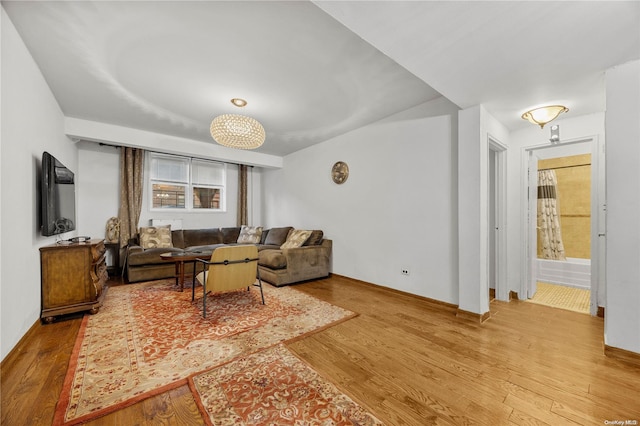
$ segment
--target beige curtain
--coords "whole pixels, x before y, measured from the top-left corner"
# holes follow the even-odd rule
[[[541,255],[543,259],[562,260],[566,260],[562,238],[557,195],[557,180],[555,171],[551,170],[540,170],[538,173],[538,198],[537,221],[538,230],[541,244]]]
[[[120,155],[120,203],[118,216],[120,223],[120,246],[125,247],[130,239],[138,232],[138,224],[140,216],[142,203],[143,181],[144,157],[145,152],[141,149],[122,147]]]
[[[248,225],[248,191],[247,174],[248,166],[244,165],[239,165],[238,176],[239,176],[238,183],[238,197],[237,220],[237,226]]]

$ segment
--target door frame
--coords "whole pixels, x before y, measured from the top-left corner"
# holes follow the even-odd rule
[[[520,293],[523,299],[530,297],[531,283],[535,278],[534,260],[537,256],[537,240],[533,240],[536,234],[532,232],[537,226],[537,200],[532,196],[533,190],[529,188],[530,176],[529,160],[533,156],[541,156],[538,158],[551,158],[577,154],[576,150],[581,150],[580,144],[586,147],[581,153],[591,153],[591,256],[590,315],[597,315],[599,301],[604,307],[603,293],[604,295],[604,276],[606,245],[604,228],[605,224],[605,198],[604,147],[596,135],[564,141],[553,145],[546,143],[522,148],[522,209],[524,213],[521,218],[523,240],[521,256],[523,266]]]
[[[495,286],[495,296],[497,300],[505,301],[509,301],[509,291],[506,279],[507,275],[507,262],[506,249],[507,245],[506,224],[507,211],[506,200],[507,189],[506,185],[507,181],[507,164],[506,160],[507,152],[507,146],[492,136],[488,134],[488,141],[489,155],[495,155],[495,217],[496,221],[495,225],[496,229],[488,229],[488,232],[495,234],[495,253],[491,252],[489,239],[487,239],[487,264],[493,260],[495,264],[496,279]],[[489,265],[487,265],[487,283],[489,283]],[[490,210],[489,203],[487,203],[488,215]],[[489,200],[489,190],[488,188],[487,194]],[[491,168],[487,166],[488,171]],[[491,182],[490,178],[487,182]]]

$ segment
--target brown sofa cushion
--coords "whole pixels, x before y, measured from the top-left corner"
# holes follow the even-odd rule
[[[225,246],[225,244],[210,244],[212,245],[191,246],[187,247],[184,251],[189,253],[198,252],[212,252],[217,248],[223,246]]]
[[[172,230],[172,233],[171,231],[173,246],[176,247],[181,248],[185,248],[184,242],[183,231],[182,229],[178,230]]]
[[[289,233],[294,227],[282,227],[280,228],[271,228],[268,232],[266,239],[264,242],[265,245],[274,245],[281,246],[286,240]]]
[[[323,237],[323,231],[321,230],[313,230],[311,234],[308,239],[307,239],[303,245],[304,246],[312,246],[319,245],[322,243]]]
[[[225,244],[236,243],[238,238],[240,234],[241,228],[239,227],[229,227],[225,228],[221,228],[220,230],[224,239],[221,242]]]
[[[210,229],[187,229],[183,230],[184,241],[185,247],[198,246],[216,244],[220,244],[224,243],[223,234],[220,229],[215,228]]]
[[[259,259],[258,264],[262,266],[267,267],[271,269],[282,269],[286,268],[287,264],[287,260],[282,251],[278,250],[264,250],[259,253]]]
[[[130,266],[134,266],[154,264],[165,264],[169,262],[164,260],[159,256],[163,253],[172,252],[182,252],[182,249],[174,248],[151,248],[140,252],[132,253],[128,256],[127,261]]]

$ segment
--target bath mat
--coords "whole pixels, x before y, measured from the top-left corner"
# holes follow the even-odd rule
[[[529,302],[588,314],[590,311],[590,290],[581,289],[539,282],[537,284],[537,290],[533,298],[528,299]]]

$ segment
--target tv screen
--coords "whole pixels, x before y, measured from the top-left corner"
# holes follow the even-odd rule
[[[48,152],[44,152],[42,158],[42,175],[41,196],[42,218],[42,236],[49,236],[63,233],[75,230],[75,194],[74,173],[67,168]]]

